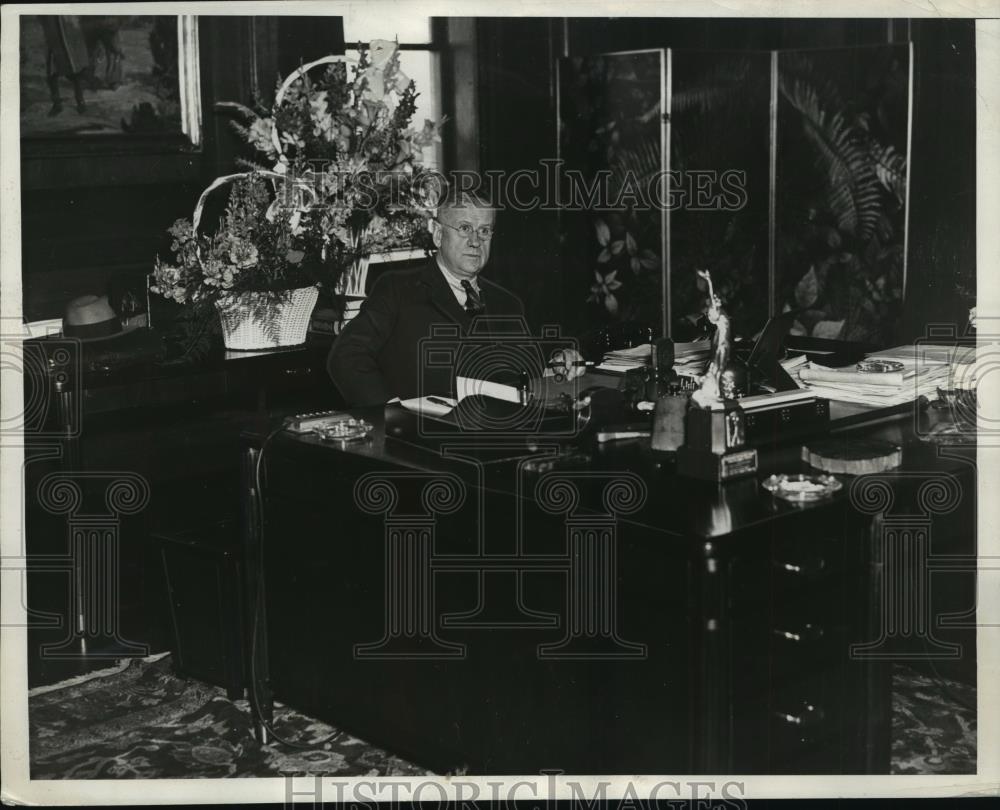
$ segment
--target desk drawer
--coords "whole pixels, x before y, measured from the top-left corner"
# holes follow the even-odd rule
[[[733,613],[786,610],[797,619],[800,611],[812,612],[816,606],[831,601],[839,604],[843,600],[845,583],[855,581],[864,574],[865,561],[856,537],[847,536],[828,530],[802,539],[774,538],[762,542],[756,555],[743,554],[729,561],[729,606]]]

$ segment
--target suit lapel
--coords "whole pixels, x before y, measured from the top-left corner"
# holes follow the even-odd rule
[[[421,282],[427,290],[429,301],[433,307],[450,320],[465,328],[470,324],[470,317],[458,302],[443,276],[434,259],[424,267],[421,277]]]

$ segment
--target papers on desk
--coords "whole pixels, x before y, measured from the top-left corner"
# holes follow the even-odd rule
[[[457,397],[459,402],[467,396],[476,395],[486,396],[509,402],[520,403],[520,394],[516,387],[490,381],[458,376],[456,380]]]
[[[649,344],[641,344],[636,347],[608,352],[603,356],[601,364],[595,366],[595,370],[613,373],[623,373],[629,370],[642,367],[649,363],[651,352],[651,348]]]
[[[674,347],[675,357],[674,370],[680,375],[695,376],[703,374],[711,351],[711,345],[709,339],[700,341],[675,343]],[[609,352],[604,355],[601,363],[593,368],[597,371],[622,374],[630,370],[644,367],[650,363],[651,353],[651,344],[641,344],[635,347]]]
[[[909,366],[917,366],[964,365],[972,363],[976,358],[977,347],[933,344],[905,345],[878,351],[866,356],[870,358],[899,361]]]
[[[800,388],[807,388],[818,397],[875,407],[884,407],[904,404],[915,400],[921,396],[935,398],[938,386],[948,387],[952,372],[951,366],[946,364],[916,365],[911,356],[908,361],[899,360],[904,363],[904,371],[885,373],[859,373],[854,366],[838,369],[829,368],[810,362],[801,364],[790,372]]]
[[[434,416],[446,416],[457,404],[457,400],[448,397],[428,396],[416,398],[404,400],[394,400],[399,402],[403,407],[412,412],[423,415]]]
[[[459,402],[469,396],[476,395],[486,396],[508,402],[520,403],[520,396],[517,388],[494,382],[458,376],[456,380],[456,389],[457,399],[443,396],[427,396],[399,401],[401,405],[408,410],[420,414],[434,416],[444,416],[448,414],[456,407]]]

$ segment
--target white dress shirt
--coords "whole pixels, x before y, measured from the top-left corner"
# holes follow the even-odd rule
[[[467,298],[467,294],[463,288],[461,282],[466,279],[470,281],[473,288],[479,293],[481,292],[477,277],[469,278],[459,276],[450,271],[444,266],[439,257],[437,257],[437,264],[460,306],[464,309],[466,305]]]

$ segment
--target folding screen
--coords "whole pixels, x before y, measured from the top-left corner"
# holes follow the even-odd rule
[[[670,151],[677,193],[670,214],[669,279],[672,335],[680,340],[692,337],[706,304],[706,285],[694,272],[699,269],[711,270],[715,290],[726,303],[736,336],[750,336],[763,325],[768,315],[768,222],[770,191],[769,108],[771,60],[769,53],[676,51],[672,52],[671,130]]]
[[[884,345],[891,340],[901,310],[906,278],[906,221],[910,100],[910,45],[899,45],[817,51],[786,51],[777,55],[777,131],[774,238],[775,286],[779,311],[799,311],[794,331],[804,334]]]
[[[910,121],[911,46],[903,44],[838,50],[743,52],[652,50],[567,58],[559,61],[559,154],[567,171],[577,170],[593,192],[603,172],[610,178],[603,205],[563,205],[560,225],[569,299],[579,298],[579,333],[600,334],[627,345],[650,333],[690,339],[707,301],[694,271],[708,268],[731,315],[736,336],[752,337],[772,314],[796,309],[795,333],[883,344],[890,339],[905,292],[907,165]]]
[[[661,173],[668,161],[665,93],[667,86],[667,51],[647,50],[562,59],[559,63],[559,158],[563,161],[564,197],[560,220],[567,271],[572,279],[565,287],[568,297],[584,314],[578,332],[592,334],[605,323],[626,325],[628,333],[619,336],[626,344],[668,331],[666,270],[667,212],[651,198],[660,193]]]

